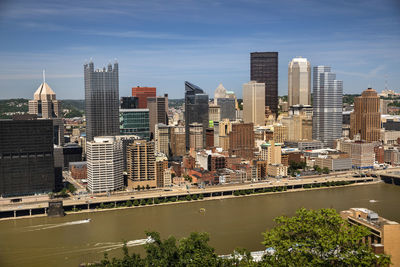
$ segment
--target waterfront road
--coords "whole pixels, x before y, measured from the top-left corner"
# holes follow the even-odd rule
[[[330,181],[343,181],[351,179],[351,180],[362,181],[366,179],[365,177],[353,177],[353,173],[341,174],[337,174],[325,176],[319,176],[296,179],[291,178],[277,179],[270,179],[252,183],[231,184],[223,185],[208,186],[204,188],[180,186],[174,186],[169,189],[154,189],[142,191],[135,191],[131,192],[125,191],[112,194],[108,196],[103,194],[97,194],[81,196],[76,195],[69,198],[63,199],[63,205],[66,206],[85,205],[90,204],[116,202],[136,199],[166,197],[193,194],[209,194],[239,190],[243,190],[270,187],[283,186],[298,186],[303,184],[318,183],[322,183]],[[22,202],[14,203],[10,203],[10,199],[1,199],[0,204],[0,212],[7,211],[34,209],[48,207],[49,196],[32,196],[30,197],[23,197]]]

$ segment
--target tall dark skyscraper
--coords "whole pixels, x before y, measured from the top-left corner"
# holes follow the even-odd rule
[[[53,146],[53,122],[49,119],[42,119],[38,120],[0,120],[0,196],[12,196],[51,192],[55,187],[54,161]]]
[[[114,69],[110,62],[106,68],[94,70],[94,66],[93,62],[84,65],[85,96],[86,126],[86,131],[87,141],[92,141],[94,136],[102,136],[119,135],[119,89],[118,66],[117,62],[114,63]]]
[[[199,123],[203,125],[203,148],[205,144],[205,129],[207,129],[209,124],[208,109],[208,100],[209,100],[208,96],[201,88],[186,81],[185,84],[185,125],[186,145],[186,149],[190,149],[189,129],[189,125],[193,123]]]
[[[278,52],[251,52],[250,67],[250,80],[255,81],[259,83],[265,83],[265,105],[269,107],[272,112],[277,115],[278,111]]]

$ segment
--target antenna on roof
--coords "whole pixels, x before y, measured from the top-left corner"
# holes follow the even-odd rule
[[[45,83],[45,69],[43,69],[43,83]]]

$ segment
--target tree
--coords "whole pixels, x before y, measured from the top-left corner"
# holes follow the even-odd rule
[[[149,191],[150,187],[147,183],[146,188],[147,191],[148,189]]]
[[[146,200],[144,199],[143,198],[140,202],[140,206],[141,205],[143,206],[147,204]]]
[[[324,167],[322,170],[323,173],[325,174],[329,174],[330,172],[329,168],[328,167]]]
[[[364,227],[356,225],[351,225],[344,221],[336,211],[332,209],[311,210],[301,209],[296,212],[296,216],[290,218],[283,216],[275,219],[277,226],[270,230],[263,233],[264,237],[263,243],[267,248],[271,248],[274,253],[267,254],[263,260],[265,264],[275,266],[374,266],[377,264],[380,266],[387,266],[390,261],[389,256],[385,255],[376,256],[368,245],[363,243],[362,239],[370,234],[369,230]]]
[[[135,206],[139,206],[139,202],[136,198],[133,202],[134,207]]]
[[[317,165],[315,165],[314,168],[314,170],[318,172],[320,175],[322,173],[322,169]]]
[[[69,183],[67,188],[69,192],[73,194],[74,193],[75,193],[77,189],[75,187],[73,184]]]
[[[141,188],[140,185],[137,185],[136,189],[138,190],[136,191],[140,191]]]

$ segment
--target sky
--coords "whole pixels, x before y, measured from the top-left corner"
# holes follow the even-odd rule
[[[118,61],[120,70],[119,85],[120,96],[131,96],[131,88],[137,86],[156,86],[158,96],[168,92],[170,98],[183,98],[185,80],[202,87],[212,97],[217,86],[221,83],[241,97],[243,84],[250,80],[250,52],[279,51],[279,95],[287,95],[287,68],[291,59],[300,56],[307,58],[314,65],[330,65],[338,80],[343,80],[344,92],[358,94],[370,86],[380,92],[386,86],[400,93],[400,0],[282,0],[278,1],[264,0],[146,0],[142,1],[132,0],[78,0],[61,1],[55,0],[0,0],[0,99],[21,97],[30,99],[42,80],[42,70],[46,69],[46,81],[56,93],[58,99],[84,99],[83,64],[92,59],[96,68],[101,68],[111,62]]]

